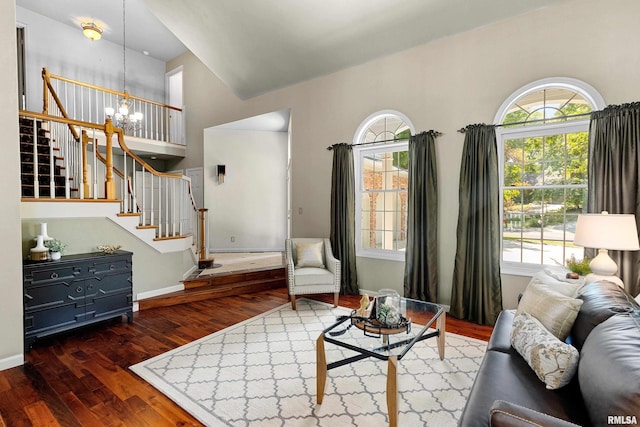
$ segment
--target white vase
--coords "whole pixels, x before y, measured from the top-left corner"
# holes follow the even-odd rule
[[[36,239],[37,242],[36,247],[30,249],[31,255],[31,259],[35,261],[43,261],[49,259],[49,249],[44,246],[44,239],[42,235],[38,235]]]
[[[52,260],[57,260],[61,259],[61,252],[51,252],[50,255]]]
[[[40,229],[41,227],[40,234],[43,238],[44,241],[54,240],[49,235],[48,237],[47,224],[48,223],[40,223]]]

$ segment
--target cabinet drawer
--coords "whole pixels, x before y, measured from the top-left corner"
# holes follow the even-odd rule
[[[59,306],[66,306],[70,304],[77,304],[82,305],[83,303],[85,292],[82,282],[65,281],[60,282],[55,282],[43,285],[31,286],[24,289],[24,296],[25,310],[31,311]]]
[[[26,336],[42,334],[50,330],[65,328],[76,323],[81,320],[85,312],[85,307],[77,307],[73,304],[65,304],[52,307],[46,307],[39,310],[25,313],[24,328]]]
[[[37,270],[31,269],[25,271],[25,279],[27,287],[35,285],[46,284],[46,283],[66,281],[68,282],[72,281],[80,275],[79,269],[71,265],[61,266],[55,267],[53,266]]]
[[[101,274],[105,273],[114,272],[131,271],[131,264],[125,257],[121,257],[117,258],[105,259],[104,261],[96,262],[94,264],[93,269],[96,274]]]

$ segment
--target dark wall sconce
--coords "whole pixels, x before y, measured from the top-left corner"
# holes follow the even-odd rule
[[[220,184],[224,183],[224,180],[226,172],[226,166],[224,165],[217,165],[217,171],[218,183]]]

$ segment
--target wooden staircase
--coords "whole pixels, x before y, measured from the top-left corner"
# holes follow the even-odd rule
[[[163,307],[215,298],[256,292],[269,289],[286,287],[286,274],[284,266],[270,269],[252,270],[224,273],[198,277],[197,273],[183,281],[185,289],[181,291],[171,293],[139,301],[139,310],[151,308]]]
[[[51,146],[49,131],[41,126],[43,121],[20,118],[20,150],[21,172],[21,194],[23,198],[31,198],[35,197],[37,186],[39,197],[50,198],[66,198],[64,168],[60,163],[63,159],[59,154],[59,149]],[[54,188],[54,194],[51,194],[51,174],[53,174]],[[35,172],[37,167],[39,181],[36,183]],[[72,192],[78,189],[71,189]]]

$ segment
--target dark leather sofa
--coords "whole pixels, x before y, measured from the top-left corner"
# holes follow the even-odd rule
[[[515,310],[505,310],[500,314],[489,342],[487,350],[459,422],[459,426],[568,426],[574,424],[585,426],[604,426],[614,424],[640,424],[640,307],[630,295],[613,283],[604,281],[586,284],[582,287],[578,298],[584,300],[568,339],[580,352],[578,369],[570,384],[557,390],[548,390],[521,356],[510,344],[510,333],[515,314]]]

